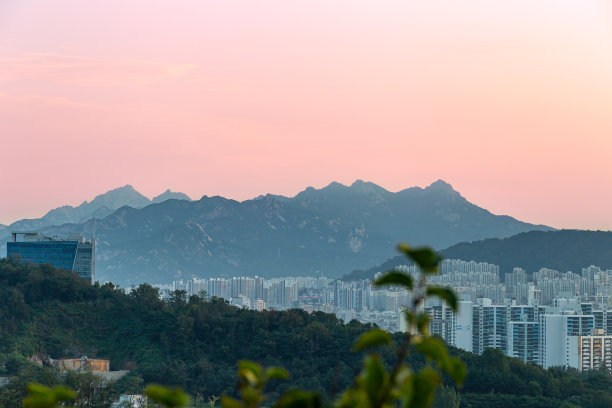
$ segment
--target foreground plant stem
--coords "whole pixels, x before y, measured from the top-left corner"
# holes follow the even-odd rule
[[[385,385],[379,399],[376,404],[374,408],[382,408],[385,402],[388,398],[394,384],[395,384],[395,380],[404,361],[408,354],[409,347],[411,335],[408,331],[404,335],[402,344],[400,348],[398,349],[396,362],[391,372],[389,380]]]

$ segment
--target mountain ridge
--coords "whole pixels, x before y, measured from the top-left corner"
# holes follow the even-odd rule
[[[151,203],[159,203],[165,201],[169,199],[174,199],[192,201],[192,199],[187,195],[181,192],[174,192],[169,189],[167,189],[167,190],[160,194],[161,195],[156,196],[151,199]]]
[[[446,247],[459,242],[491,237],[506,237],[522,231],[552,228],[522,222],[507,216],[498,216],[469,202],[447,183],[439,181],[424,188],[406,189],[393,193],[373,183],[358,180],[349,186],[334,182],[320,189],[307,188],[293,197],[267,195],[248,200],[238,201],[218,196],[210,197],[205,195],[198,201],[169,200],[139,208],[124,206],[103,218],[42,228],[43,233],[61,235],[78,232],[91,237],[95,232],[97,241],[97,278],[125,285],[137,284],[142,282],[161,283],[193,277],[257,275],[266,277],[322,274],[333,277],[360,266],[381,263],[392,255],[394,246],[401,241],[437,247]]]
[[[9,225],[0,225],[0,232],[4,229],[9,230],[35,230],[44,227],[54,225],[59,225],[69,223],[79,223],[84,222],[93,217],[102,218],[110,214],[121,207],[127,205],[136,208],[141,208],[150,204],[164,201],[168,199],[182,199],[191,200],[186,194],[178,192],[173,192],[168,189],[161,194],[150,199],[140,193],[131,185],[127,185],[109,190],[107,192],[97,195],[90,201],[85,200],[78,206],[65,205],[52,209],[39,218],[17,220]]]
[[[191,200],[186,194],[167,190],[151,200],[137,191],[132,185],[128,184],[95,196],[91,201],[84,200],[79,206],[64,205],[50,210],[40,218],[19,220],[7,225],[0,224],[0,254],[6,254],[6,243],[10,236],[10,231],[38,231],[49,227],[70,224],[81,224],[93,219],[102,219],[125,205],[136,208],[142,208],[150,204],[162,202],[168,199],[176,199]]]

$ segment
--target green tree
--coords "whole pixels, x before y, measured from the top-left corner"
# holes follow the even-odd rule
[[[459,408],[461,399],[460,396],[452,386],[443,385],[436,390],[435,398],[434,403],[432,406],[434,408]]]

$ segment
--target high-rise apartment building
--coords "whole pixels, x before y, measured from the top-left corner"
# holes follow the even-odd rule
[[[424,309],[425,313],[430,317],[429,326],[430,334],[442,337],[446,343],[454,345],[455,341],[455,322],[456,316],[452,309],[445,304],[438,304],[440,305],[426,306]]]
[[[11,242],[7,242],[7,257],[17,259],[24,263],[49,264],[56,268],[74,272],[80,277],[93,284],[95,280],[95,240],[87,241],[80,235],[74,235],[67,238],[52,237],[44,236],[37,232],[11,232],[12,237]]]
[[[453,345],[458,348],[468,351],[473,351],[473,302],[469,301],[458,301],[458,312],[455,319],[454,336],[454,341]]]
[[[512,273],[505,274],[506,295],[511,298],[516,298],[518,302],[522,303],[526,302],[526,293],[525,295],[525,299],[523,299],[520,287],[527,283],[526,271],[521,268],[514,268]]]
[[[608,371],[612,371],[612,336],[608,335],[604,335],[604,331],[600,329],[596,329],[591,336],[580,336],[578,343],[578,368],[580,371],[593,370],[597,370],[605,367]]]
[[[470,301],[459,301],[457,313],[454,313],[452,309],[445,304],[440,302],[435,305],[424,306],[424,310],[430,318],[429,328],[431,335],[438,335],[443,338],[446,343],[467,351],[472,351],[473,332],[472,328],[473,320],[473,303]]]
[[[480,354],[487,348],[494,348],[506,352],[508,339],[507,332],[507,324],[509,320],[508,306],[501,304],[493,304],[491,299],[485,298],[479,298],[477,304],[473,305],[473,339],[472,352]]]
[[[540,360],[540,324],[536,321],[516,321],[508,323],[508,349],[506,354],[512,357],[518,358],[527,363],[531,363],[538,364]]]
[[[553,367],[579,368],[578,351],[580,336],[590,336],[594,328],[594,315],[566,314],[545,314],[539,316],[540,324],[540,365],[546,369]]]
[[[545,308],[543,307],[524,305],[511,305],[509,308],[509,318],[507,334],[508,334],[507,355],[518,358],[527,363],[533,363],[538,364],[540,360],[540,329],[539,316],[545,313]]]

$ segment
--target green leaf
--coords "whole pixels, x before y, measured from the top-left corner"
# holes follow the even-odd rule
[[[260,382],[261,377],[262,373],[262,369],[260,365],[251,361],[247,360],[240,360],[238,366],[238,374],[242,379],[246,381],[252,386],[257,386]]]
[[[373,329],[365,333],[360,336],[353,346],[353,350],[357,351],[373,347],[390,344],[392,340],[391,335],[387,332],[383,330],[379,329]]]
[[[443,368],[452,379],[457,385],[461,386],[467,375],[467,367],[459,358],[453,357],[448,359],[444,367]]]
[[[419,332],[424,335],[428,335],[429,333],[429,325],[430,317],[425,313],[420,313],[417,318],[416,321],[416,325]]]
[[[336,405],[337,408],[348,408],[363,407],[367,407],[371,406],[371,402],[369,401],[368,396],[364,390],[360,388],[348,388],[342,395],[340,399]]]
[[[322,403],[321,398],[319,394],[315,392],[308,392],[300,390],[290,390],[281,396],[281,397],[275,405],[275,407],[280,408],[318,408],[322,407]]]
[[[413,374],[409,367],[405,364],[402,364],[399,369],[395,381],[394,396],[402,402],[401,406],[407,406],[412,398],[413,388]]]
[[[72,391],[63,387],[55,387],[52,389],[40,384],[32,383],[27,385],[28,395],[23,401],[24,408],[55,408],[59,402],[69,400],[75,398],[76,394]]]
[[[407,323],[407,326],[410,327],[416,326],[417,317],[415,312],[409,309],[403,309],[401,313],[403,314],[405,319]]]
[[[221,404],[222,408],[243,408],[243,406],[241,402],[231,397],[226,396],[222,396],[221,399]]]
[[[262,373],[262,369],[260,365],[252,361],[248,360],[240,360],[238,364],[239,368],[239,369],[243,369],[251,371],[257,378],[260,378]]]
[[[258,388],[251,387],[242,387],[240,391],[242,400],[246,407],[256,407],[260,405],[261,401],[263,401],[264,397]]]
[[[413,387],[414,391],[412,394],[412,399],[409,405],[412,408],[424,408],[432,406],[435,396],[435,388],[441,381],[441,380],[438,374],[435,370],[429,368],[425,368],[413,376]]]
[[[426,247],[416,248],[412,248],[403,242],[402,244],[398,245],[398,250],[406,255],[415,262],[416,265],[425,273],[431,274],[432,273],[437,273],[438,264],[443,258],[430,248]]]
[[[395,285],[404,287],[410,290],[414,289],[413,288],[413,280],[411,276],[407,274],[401,272],[395,271],[391,271],[386,273],[374,282],[374,285],[378,286],[387,285]]]
[[[270,379],[283,380],[289,379],[289,374],[285,369],[278,367],[270,367],[265,370],[264,377],[266,381]]]
[[[57,404],[55,400],[50,396],[29,396],[23,399],[23,404],[25,408],[55,408]]]
[[[34,396],[44,396],[49,395],[51,394],[51,390],[50,388],[40,384],[36,383],[31,383],[27,385],[27,390],[29,395]]]
[[[358,383],[366,392],[371,402],[376,403],[377,402],[383,386],[387,379],[388,375],[382,363],[377,355],[373,354],[366,357],[364,361],[364,370],[358,379]]]
[[[190,399],[180,388],[170,388],[154,384],[148,386],[145,390],[145,396],[167,408],[173,408],[184,407],[190,403]]]
[[[56,401],[65,401],[70,400],[76,398],[76,393],[73,391],[69,389],[64,387],[58,386],[59,387],[54,387],[52,390]]]
[[[438,297],[442,299],[452,308],[454,312],[457,312],[458,304],[457,297],[453,290],[447,287],[429,286],[426,291],[427,296],[433,296]]]
[[[442,341],[432,337],[425,337],[420,339],[415,345],[415,347],[419,352],[423,354],[428,358],[432,360],[437,362],[441,367],[446,367],[448,360],[448,355],[446,347]]]

